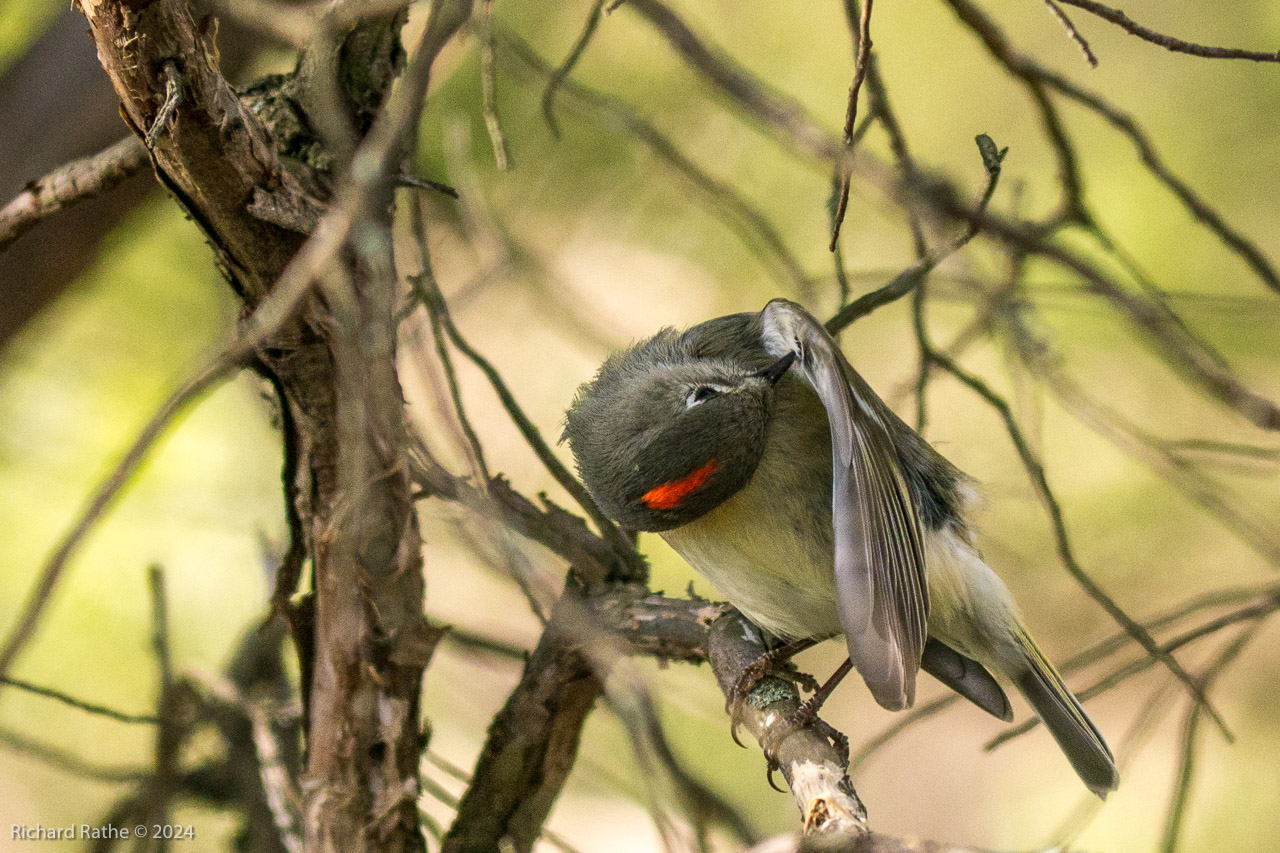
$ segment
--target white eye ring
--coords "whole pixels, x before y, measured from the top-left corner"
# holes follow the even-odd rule
[[[691,408],[700,404],[721,394],[723,389],[710,385],[701,385],[691,390],[686,398],[686,408]]]

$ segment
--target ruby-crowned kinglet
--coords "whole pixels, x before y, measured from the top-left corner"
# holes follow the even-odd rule
[[[890,410],[858,374],[820,323],[796,304],[774,299],[759,313],[713,318],[682,333],[667,329],[606,361],[592,381],[583,385],[567,414],[565,434],[585,485],[606,513],[626,529],[657,532],[745,615],[777,637],[791,640],[845,635],[850,659],[881,706],[895,711],[914,704],[916,672],[922,668],[997,717],[1012,719],[1007,699],[992,674],[1016,686],[1041,718],[1087,786],[1101,797],[1118,785],[1113,757],[1096,727],[1028,634],[1007,588],[981,558],[964,515],[975,494],[969,480]]]

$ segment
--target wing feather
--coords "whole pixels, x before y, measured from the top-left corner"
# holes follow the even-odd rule
[[[900,466],[898,455],[882,413],[883,405],[818,321],[795,304],[776,299],[764,310],[764,345],[776,358],[794,350],[797,369],[819,397],[827,413],[831,428],[833,472],[833,520],[837,606],[852,660],[880,705],[897,711],[914,703],[916,677],[925,645],[929,607],[921,522]]]

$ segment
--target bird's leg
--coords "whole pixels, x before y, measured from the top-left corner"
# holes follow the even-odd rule
[[[848,657],[831,675],[792,715],[787,722],[801,730],[805,726],[813,726],[828,739],[844,761],[849,764],[849,738],[843,733],[823,720],[818,719],[818,711],[826,700],[855,665]]]
[[[782,734],[809,726],[813,726],[827,739],[840,755],[842,761],[849,764],[849,738],[842,732],[818,717],[818,710],[854,666],[848,657],[831,675],[791,716],[787,718],[786,730]],[[764,760],[769,762],[769,784],[776,790],[778,786],[773,784],[773,772],[778,766],[778,743],[763,744]]]
[[[847,658],[837,669],[792,716],[789,721],[793,726],[803,727],[818,721],[817,713],[835,688],[852,669],[851,659]]]
[[[761,679],[771,674],[783,663],[788,661],[797,654],[813,646],[823,638],[808,638],[787,642],[764,653],[743,671],[729,695],[726,704],[726,712],[731,716],[731,737],[739,746],[743,745],[737,736],[736,729],[741,722],[743,706],[752,690]]]

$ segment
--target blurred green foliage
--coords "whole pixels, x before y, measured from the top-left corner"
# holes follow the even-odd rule
[[[5,0],[0,6],[0,76],[4,73],[12,63],[43,30],[57,13],[63,4],[49,0]]]

